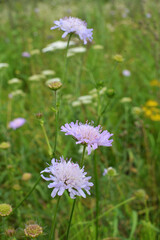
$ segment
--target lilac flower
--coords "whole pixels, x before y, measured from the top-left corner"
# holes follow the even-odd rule
[[[93,183],[88,180],[92,178],[90,177],[86,177],[87,172],[84,172],[84,166],[81,170],[79,166],[79,165],[72,162],[71,163],[71,158],[68,162],[62,157],[60,157],[60,160],[54,159],[51,160],[51,165],[47,168],[42,171],[41,172],[41,177],[47,181],[52,181],[48,186],[48,188],[54,188],[51,194],[52,199],[53,198],[57,195],[61,196],[64,192],[66,190],[68,191],[71,198],[74,199],[76,195],[77,196],[81,196],[85,198],[86,198],[86,193],[85,195],[84,190],[90,195],[89,191],[91,186],[93,186]],[[49,173],[49,177],[45,177],[42,173],[45,173]]]
[[[30,53],[26,52],[22,52],[22,57],[30,58],[28,57],[30,57]]]
[[[130,77],[131,73],[129,70],[126,69],[122,71],[123,76],[128,77]]]
[[[24,118],[17,118],[15,119],[9,123],[9,128],[11,128],[15,130],[20,127],[24,125],[26,121]]]
[[[87,38],[90,41],[92,41],[93,37],[92,36],[93,32],[92,34],[93,29],[87,29],[87,23],[78,18],[72,17],[66,17],[62,19],[61,19],[58,21],[54,21],[55,26],[52,27],[51,30],[58,28],[65,32],[64,33],[62,36],[62,38],[65,38],[69,33],[73,33],[77,34],[80,38],[80,39],[84,41],[84,44],[87,44]]]
[[[68,123],[61,127],[61,131],[66,133],[64,134],[67,135],[71,135],[77,140],[76,144],[86,144],[88,149],[88,155],[92,154],[91,153],[91,148],[95,149],[94,150],[98,148],[98,146],[112,146],[112,144],[113,140],[109,140],[109,138],[114,134],[111,134],[106,130],[102,132],[102,129],[100,125],[99,125],[96,127],[92,126],[91,124],[87,122],[84,124],[83,124],[80,122],[76,121],[76,123],[71,122],[69,125]]]

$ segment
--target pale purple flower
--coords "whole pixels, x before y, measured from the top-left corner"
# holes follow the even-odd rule
[[[123,76],[128,77],[132,74],[131,73],[129,70],[126,69],[122,71]]]
[[[67,135],[71,135],[77,140],[76,143],[77,144],[86,144],[87,146],[88,151],[88,155],[92,154],[91,153],[91,148],[95,150],[96,148],[97,150],[98,146],[112,146],[112,144],[113,140],[109,140],[109,138],[114,134],[110,134],[107,130],[103,131],[102,130],[101,126],[99,125],[96,127],[87,122],[84,124],[83,124],[77,120],[76,123],[72,122],[70,124],[66,123],[65,125],[61,127],[61,131],[66,133],[64,134]]]
[[[151,18],[152,16],[150,13],[146,13],[146,18]]]
[[[51,30],[58,28],[65,32],[64,33],[62,36],[62,38],[64,38],[70,33],[74,33],[78,35],[80,39],[84,41],[84,44],[87,44],[87,38],[90,41],[92,41],[93,37],[92,36],[93,32],[92,34],[93,29],[87,29],[87,23],[78,18],[72,17],[66,17],[62,19],[61,19],[58,21],[54,21],[55,26],[52,27]]]
[[[9,128],[13,128],[11,129],[15,130],[18,128],[19,128],[25,124],[26,120],[23,118],[17,118],[15,119],[9,123]]]
[[[81,196],[85,198],[86,198],[86,196],[85,192],[90,195],[89,191],[91,186],[93,186],[93,183],[88,180],[92,178],[90,176],[86,177],[87,172],[84,172],[84,166],[81,170],[79,166],[79,165],[72,162],[71,163],[71,158],[68,162],[62,157],[60,157],[60,160],[54,159],[51,160],[51,165],[43,170],[42,172],[41,170],[41,177],[47,181],[51,181],[51,182],[48,186],[48,188],[53,188],[53,190],[51,194],[51,196],[53,199],[56,195],[61,196],[64,192],[66,189],[73,200],[76,196]],[[49,177],[45,177],[42,173],[49,173]]]
[[[107,173],[108,171],[105,167],[104,169],[103,175],[104,177]]]
[[[30,57],[30,53],[26,52],[22,52],[22,57],[30,58],[28,57]]]

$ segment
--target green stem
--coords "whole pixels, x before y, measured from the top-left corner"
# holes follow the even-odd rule
[[[49,141],[46,131],[44,125],[44,121],[42,120],[40,120],[40,124],[42,128],[45,138],[46,142],[48,146],[48,153],[51,158],[52,156],[52,149],[50,144]]]
[[[55,91],[55,105],[56,109],[55,114],[56,125],[55,136],[55,142],[53,156],[56,157],[56,149],[57,143],[58,129],[58,113],[57,98],[57,91]]]
[[[98,226],[99,210],[99,191],[98,180],[97,165],[97,161],[96,150],[94,153],[94,170],[95,180],[95,184],[96,200],[96,221],[95,219],[96,223],[96,230],[95,235],[96,233],[95,239],[97,240],[98,238]]]
[[[22,204],[31,194],[38,184],[41,178],[41,176],[39,176],[37,180],[30,191],[28,193],[16,207],[14,208],[12,213],[16,211]]]
[[[52,222],[51,231],[50,233],[49,240],[54,240],[55,226],[57,212],[59,204],[60,198],[60,197],[59,195],[57,202],[54,214]]]
[[[70,239],[69,238],[69,234],[71,223],[74,210],[75,207],[76,199],[74,199],[73,203],[70,217],[67,231],[67,236],[66,240]],[[82,158],[80,163],[80,167],[84,166],[83,165],[85,152],[86,146],[85,144],[83,148]]]
[[[69,36],[67,43],[67,45],[65,57],[65,63],[63,77],[63,84],[65,82],[67,71],[67,66],[68,62],[67,59],[68,61],[67,55],[69,47],[69,44],[73,33],[70,33]]]

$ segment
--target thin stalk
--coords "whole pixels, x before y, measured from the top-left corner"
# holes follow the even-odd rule
[[[71,223],[74,210],[76,201],[76,199],[74,199],[73,203],[70,217],[67,231],[67,235],[66,240],[70,239],[69,238],[69,235]],[[83,148],[82,158],[80,163],[80,167],[84,166],[83,165],[85,152],[86,146],[85,144]]]
[[[54,240],[55,226],[57,212],[59,204],[60,198],[60,197],[59,195],[57,202],[54,214],[52,222],[51,231],[50,233],[49,240]]]
[[[57,98],[57,91],[55,91],[55,107],[56,109],[55,114],[56,126],[55,130],[56,128],[55,135],[55,142],[54,149],[54,153],[53,154],[55,158],[56,154],[56,149],[57,143],[58,129],[58,113]]]
[[[97,240],[98,238],[98,234],[99,234],[98,230],[98,226],[99,210],[99,191],[98,180],[97,165],[97,155],[95,150],[94,155],[94,168],[95,184],[96,200],[96,221],[95,219],[96,223],[96,230],[95,235],[96,233],[95,238]]]
[[[16,211],[22,204],[31,194],[34,190],[38,184],[41,178],[41,176],[39,176],[37,180],[33,186],[32,188],[22,200],[18,205],[14,208],[12,213]]]
[[[40,124],[42,128],[45,138],[46,142],[48,146],[48,153],[51,158],[52,156],[52,149],[50,144],[49,141],[46,131],[44,125],[44,121],[42,120],[40,120]]]
[[[67,45],[65,57],[65,63],[63,75],[63,82],[65,82],[67,71],[67,66],[68,62],[67,59],[68,61],[67,55],[69,47],[69,44],[73,33],[70,33],[69,36],[67,43]]]

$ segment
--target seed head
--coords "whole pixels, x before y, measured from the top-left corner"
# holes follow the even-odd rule
[[[31,224],[27,226],[26,227],[24,230],[25,235],[28,237],[35,238],[42,234],[43,232],[43,231],[42,227],[37,224]]]
[[[12,212],[12,208],[11,205],[4,203],[2,204],[0,204],[0,216],[7,216]]]
[[[22,180],[25,181],[27,181],[31,179],[32,175],[31,173],[24,173],[22,176]]]

